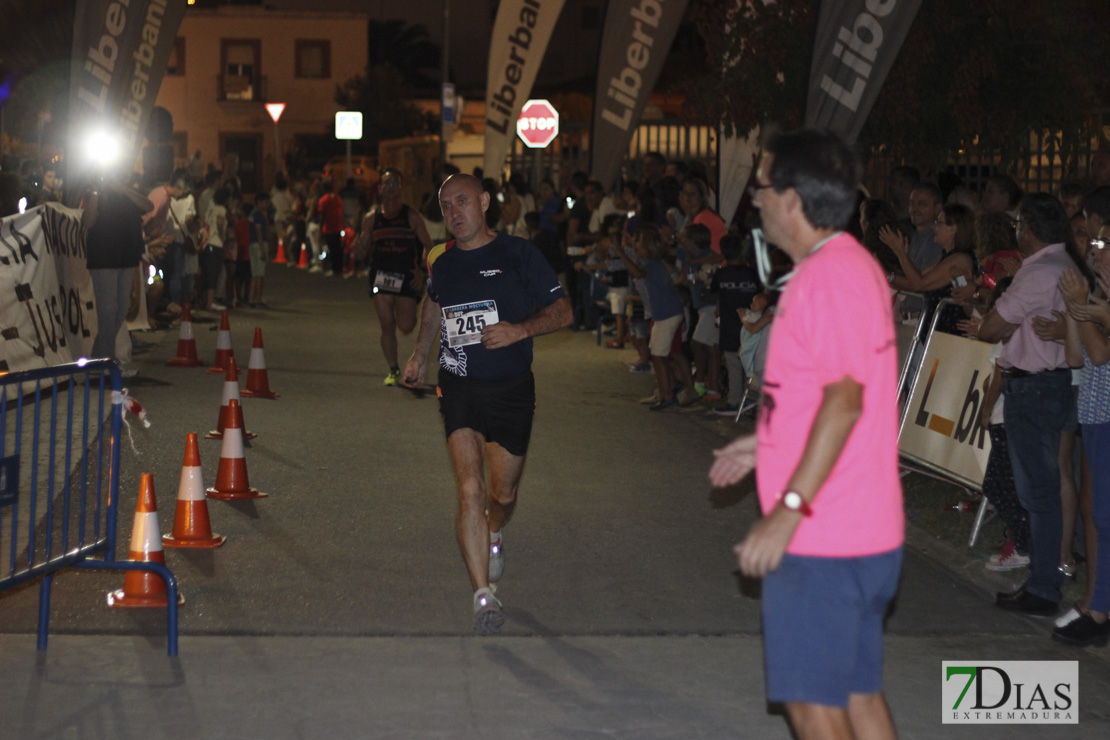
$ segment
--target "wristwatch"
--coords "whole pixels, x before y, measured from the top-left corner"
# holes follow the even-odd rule
[[[812,510],[809,504],[801,494],[795,491],[789,490],[780,495],[779,499],[785,508],[792,511],[798,512],[807,517],[812,515]]]

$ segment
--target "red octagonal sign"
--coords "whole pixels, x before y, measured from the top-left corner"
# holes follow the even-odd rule
[[[546,99],[535,99],[526,101],[517,123],[517,133],[526,146],[533,148],[545,148],[558,136],[559,118],[557,111]]]

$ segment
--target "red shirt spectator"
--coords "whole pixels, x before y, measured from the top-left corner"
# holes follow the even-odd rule
[[[337,234],[344,229],[343,208],[342,199],[333,192],[327,192],[320,197],[317,203],[317,210],[321,218],[321,229],[323,234]]]

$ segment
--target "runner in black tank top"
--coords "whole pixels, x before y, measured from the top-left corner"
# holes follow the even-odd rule
[[[400,374],[397,356],[398,349],[396,332],[398,328],[406,335],[410,334],[416,325],[418,303],[423,294],[426,279],[424,257],[432,244],[422,217],[416,210],[401,202],[402,176],[398,169],[386,168],[381,175],[381,205],[365,218],[362,229],[369,230],[371,257],[369,288],[381,326],[381,349],[390,368],[383,385],[392,386],[399,384]]]

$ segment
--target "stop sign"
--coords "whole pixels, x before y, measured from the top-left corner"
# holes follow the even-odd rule
[[[527,100],[517,122],[517,133],[526,146],[533,148],[545,148],[558,136],[559,118],[557,111],[546,99]]]

